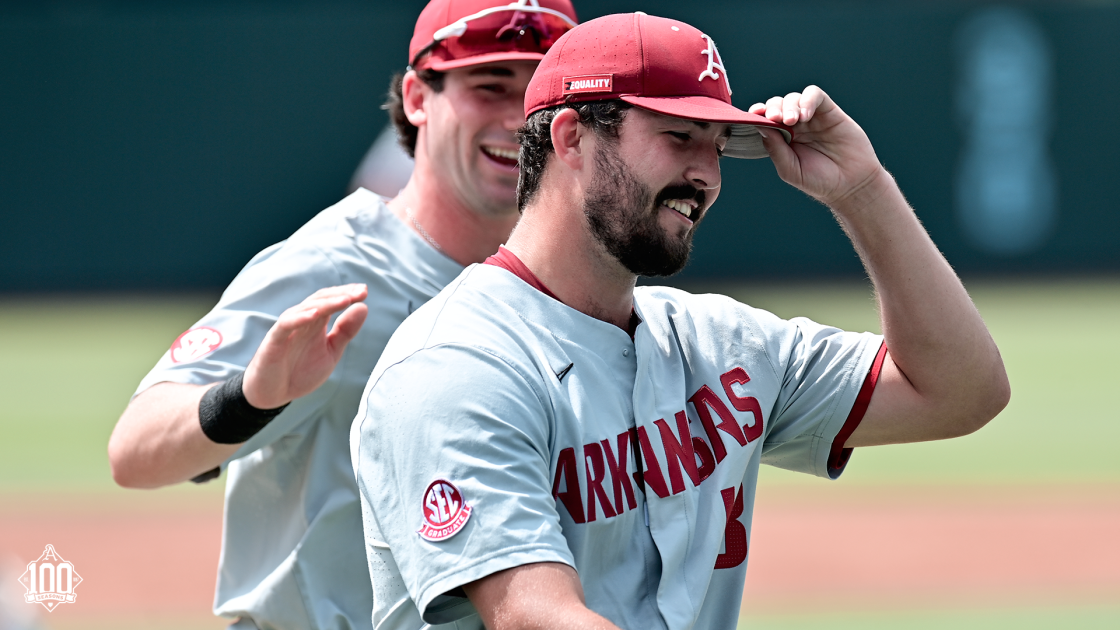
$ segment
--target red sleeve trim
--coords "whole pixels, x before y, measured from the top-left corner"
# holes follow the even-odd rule
[[[561,301],[539,279],[519,258],[504,246],[500,246],[497,253],[487,258],[482,264],[492,265],[505,269],[538,290],[552,298]]]
[[[863,383],[847,419],[835,438],[831,447],[827,463],[827,471],[830,478],[835,479],[842,473],[851,456],[853,449],[844,447],[848,439],[859,425],[865,415],[878,380],[887,351],[887,347],[884,342],[880,347],[871,367]]]

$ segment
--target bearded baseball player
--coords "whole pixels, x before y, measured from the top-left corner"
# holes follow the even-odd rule
[[[214,608],[216,614],[239,618],[235,628],[371,628],[372,592],[364,554],[359,501],[348,451],[348,433],[371,370],[396,326],[461,272],[464,265],[484,260],[505,241],[516,220],[517,145],[514,132],[524,121],[523,96],[533,70],[551,44],[576,23],[569,0],[432,0],[418,18],[409,51],[410,69],[394,81],[388,106],[407,150],[415,156],[415,170],[405,188],[390,201],[361,189],[318,215],[289,238],[259,253],[234,280],[213,310],[179,338],[143,381],[114,431],[108,448],[115,480],[125,487],[155,487],[228,471],[222,548]]]
[[[758,467],[762,462],[827,478],[840,476],[854,447],[948,438],[976,431],[1005,407],[1010,391],[1000,354],[963,287],[927,235],[859,126],[816,86],[741,111],[733,106],[727,72],[712,39],[686,23],[637,13],[597,18],[570,31],[545,55],[528,88],[521,142],[520,221],[501,253],[467,270],[398,328],[372,375],[350,438],[375,594],[374,625],[382,629],[453,628],[735,628],[744,581]],[[685,265],[694,231],[720,195],[720,158],[771,158],[782,179],[830,207],[851,239],[877,289],[885,336],[846,332],[798,318],[788,321],[721,296],[695,295],[664,287],[635,287],[637,276],[669,275]],[[742,234],[744,246],[763,234]]]

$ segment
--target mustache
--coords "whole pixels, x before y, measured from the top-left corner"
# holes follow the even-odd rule
[[[664,201],[672,199],[681,200],[693,200],[698,204],[698,208],[702,210],[706,208],[706,191],[695,187],[689,184],[679,184],[666,187],[659,192],[655,198],[654,205],[655,209],[659,207]]]

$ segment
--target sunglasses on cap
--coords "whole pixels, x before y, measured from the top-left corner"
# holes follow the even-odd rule
[[[459,19],[435,32],[431,43],[424,47],[412,60],[411,66],[416,68],[422,58],[442,43],[446,45],[453,45],[467,49],[482,49],[493,48],[500,43],[513,49],[528,52],[544,53],[565,33],[578,24],[563,12],[539,5],[538,0],[518,0],[507,5],[491,7]]]

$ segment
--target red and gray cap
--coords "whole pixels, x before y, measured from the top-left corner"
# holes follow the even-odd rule
[[[517,0],[510,2],[495,0],[431,0],[419,15],[410,44],[409,59],[412,68],[441,71],[493,62],[516,60],[540,60],[555,42],[578,23],[575,11],[570,0]]]
[[[769,157],[756,130],[761,126],[781,131],[788,143],[793,133],[786,126],[738,109],[732,105],[730,84],[725,67],[712,39],[694,27],[679,21],[638,13],[604,16],[587,22],[571,30],[558,40],[538,66],[526,91],[525,106],[526,117],[538,110],[567,103],[619,99],[650,111],[691,120],[731,124],[732,134],[724,150],[725,156],[750,159]]]

